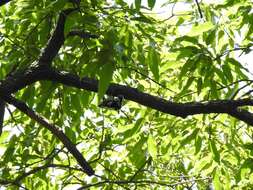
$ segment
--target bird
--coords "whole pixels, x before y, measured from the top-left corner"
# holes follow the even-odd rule
[[[103,98],[103,101],[99,104],[99,108],[100,107],[110,108],[116,110],[120,110],[122,106],[122,102],[124,97],[122,96],[124,95],[118,95],[120,96],[112,97],[114,96],[110,96],[107,98]]]

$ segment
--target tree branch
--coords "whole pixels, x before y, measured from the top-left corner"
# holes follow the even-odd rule
[[[139,91],[138,89],[126,86],[112,83],[107,90],[106,94],[110,95],[115,96],[123,95],[125,99],[133,101],[140,104],[168,114],[180,117],[185,118],[190,115],[202,114],[219,113],[226,113],[253,126],[253,116],[250,112],[244,111],[245,112],[240,111],[238,114],[237,108],[243,106],[253,106],[253,100],[249,99],[227,100],[212,100],[204,103],[198,102],[178,103],[166,100],[162,98],[148,94],[144,92]],[[48,80],[49,80],[61,83],[70,86],[90,91],[97,92],[98,88],[98,82],[97,80],[85,77],[81,79],[76,75],[70,73],[64,72],[60,72],[55,70],[51,70],[51,74],[47,74]],[[248,112],[247,117],[245,116]]]
[[[40,57],[38,63],[41,64],[51,65],[53,59],[57,54],[59,50],[64,43],[65,38],[64,35],[64,28],[66,19],[69,14],[78,9],[66,9],[61,12],[58,19],[56,27],[51,37],[48,42],[47,46],[45,48],[42,52]]]
[[[200,14],[200,18],[203,18],[202,9],[201,11],[200,5],[198,1],[199,0],[195,0],[195,2],[197,6],[199,14]]]
[[[47,164],[40,166],[34,168],[29,171],[24,173],[20,175],[14,180],[13,181],[18,184],[19,182],[30,175],[34,174],[40,171],[41,170],[43,170],[49,168],[58,168],[69,169],[78,171],[82,172],[83,171],[77,168],[74,168],[67,165],[53,164],[47,163],[49,164]]]
[[[106,93],[107,94],[112,96],[116,96],[123,95],[125,99],[133,101],[147,107],[172,115],[180,117],[185,118],[190,115],[202,114],[219,113],[225,113],[232,116],[253,126],[253,115],[249,112],[245,110],[243,112],[242,110],[238,111],[237,108],[244,106],[253,106],[253,100],[249,99],[227,100],[213,100],[205,102],[196,102],[180,103],[169,101],[165,99],[142,92],[135,88],[119,84],[111,83]],[[5,80],[0,83],[0,94],[10,94],[15,92],[35,82],[43,80],[47,80],[57,82],[69,86],[94,92],[97,92],[98,88],[98,80],[93,79],[86,77],[82,78],[82,79],[78,76],[68,72],[60,71],[55,70],[48,67],[39,65],[27,71],[21,75],[17,75],[8,80]]]
[[[49,123],[46,119],[39,115],[31,109],[23,102],[14,98],[15,97],[9,96],[4,95],[2,96],[3,100],[12,105],[24,113],[32,119],[36,121],[43,126],[53,133],[53,135],[57,137],[65,146],[68,150],[72,154],[83,169],[85,173],[87,173],[89,176],[94,175],[94,171],[90,166],[83,156],[78,150],[76,147],[64,133],[59,129],[55,126]]]

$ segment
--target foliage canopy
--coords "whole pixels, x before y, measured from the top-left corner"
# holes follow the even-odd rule
[[[247,65],[241,61],[240,56],[252,55],[253,25],[253,16],[252,1],[248,0],[205,1],[169,0],[163,5],[167,7],[166,17],[155,14],[152,10],[158,1],[148,0],[146,6],[143,0],[135,0],[131,5],[121,0],[110,1],[100,0],[12,0],[0,2],[0,98],[0,117],[5,114],[4,121],[0,120],[0,157],[0,184],[7,189],[194,189],[240,189],[253,187],[253,119],[252,76]],[[123,96],[123,107],[117,111],[98,106],[104,98]]]

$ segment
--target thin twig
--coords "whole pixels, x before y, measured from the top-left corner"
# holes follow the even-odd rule
[[[195,0],[198,10],[199,14],[200,14],[200,18],[203,18],[202,9],[201,11],[200,5],[198,1],[199,0]]]

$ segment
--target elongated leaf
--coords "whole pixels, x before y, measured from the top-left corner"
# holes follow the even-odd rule
[[[146,138],[142,136],[138,142],[133,146],[135,147],[131,147],[129,154],[129,158],[134,165],[139,168],[143,163],[145,159],[146,159],[144,150],[143,149],[144,143],[145,143],[147,139]]]
[[[139,118],[135,123],[133,127],[128,129],[129,130],[127,130],[123,132],[124,138],[122,141],[124,143],[129,142],[127,141],[131,140],[132,136],[133,136],[137,133],[138,133],[141,127],[144,120],[144,118]]]
[[[196,61],[197,60],[188,59],[181,69],[181,71],[178,78],[180,79],[184,76],[186,76],[186,73],[191,70],[192,71],[194,71],[196,68],[196,63],[195,65]]]
[[[196,37],[188,36],[184,35],[186,36],[182,36],[180,37],[175,39],[174,43],[175,43],[184,42],[182,41],[190,42],[195,45],[199,42],[198,41]]]
[[[207,46],[208,45],[214,42],[215,40],[216,35],[214,34],[216,34],[216,30],[212,30],[208,35],[205,41],[206,41]]]
[[[231,68],[226,64],[225,64],[223,65],[222,66],[222,70],[226,77],[229,81],[229,82],[233,82],[233,76],[231,72]]]
[[[202,87],[202,78],[198,78],[197,83],[197,94],[199,95],[201,93]]]
[[[182,145],[180,146],[183,146],[191,142],[192,140],[196,138],[196,136],[198,133],[200,129],[198,128],[197,127],[194,131],[183,139],[180,144]]]
[[[195,78],[194,77],[190,77],[190,79],[189,77],[185,85],[186,86],[184,86],[182,91],[188,90],[188,89],[191,85],[193,82]]]
[[[79,100],[81,99],[79,94],[73,94],[70,96],[71,100],[70,98],[72,105],[78,113],[82,113],[81,101]]]
[[[215,190],[222,190],[223,189],[222,186],[220,179],[220,171],[217,169],[215,169],[214,174],[213,185],[214,183]]]
[[[156,0],[148,0],[148,5],[152,10],[155,5],[156,1]]]
[[[190,36],[196,36],[200,35],[205,32],[207,32],[207,31],[212,29],[214,26],[211,22],[206,22],[203,24],[201,24],[197,26],[192,27],[192,31],[191,29],[190,33],[187,34]]]
[[[157,156],[157,145],[156,147],[157,143],[155,141],[154,137],[151,135],[150,134],[147,141],[148,147],[148,151],[153,158],[156,158]]]
[[[145,23],[152,24],[153,22],[151,19],[143,15],[141,16],[131,18],[131,20],[139,21]]]
[[[67,135],[75,145],[76,142],[76,137],[75,133],[70,127],[66,127],[65,130],[66,135]]]
[[[107,63],[103,65],[101,70],[99,74],[100,78],[98,88],[98,102],[100,102],[100,101],[106,92],[112,79],[112,77],[114,69],[114,64],[112,63]]]
[[[218,151],[215,143],[214,140],[211,139],[209,142],[209,146],[211,151],[213,155],[213,159],[217,162],[219,163],[220,161],[220,155],[219,151]]]
[[[202,142],[202,138],[199,136],[197,136],[195,140],[195,154],[196,154],[201,150]]]
[[[214,68],[214,70],[217,76],[221,79],[224,84],[227,84],[228,83],[223,73],[220,69],[216,68]]]
[[[149,57],[148,61],[150,69],[153,74],[156,81],[159,81],[159,70],[160,60],[160,56],[158,52],[157,52],[152,48],[150,48],[149,54],[148,58]]]
[[[141,4],[141,0],[135,0],[135,6],[137,10],[140,10]]]
[[[210,82],[211,88],[211,95],[214,99],[218,99],[219,98],[218,93],[217,86],[215,82],[216,81],[211,80]]]

